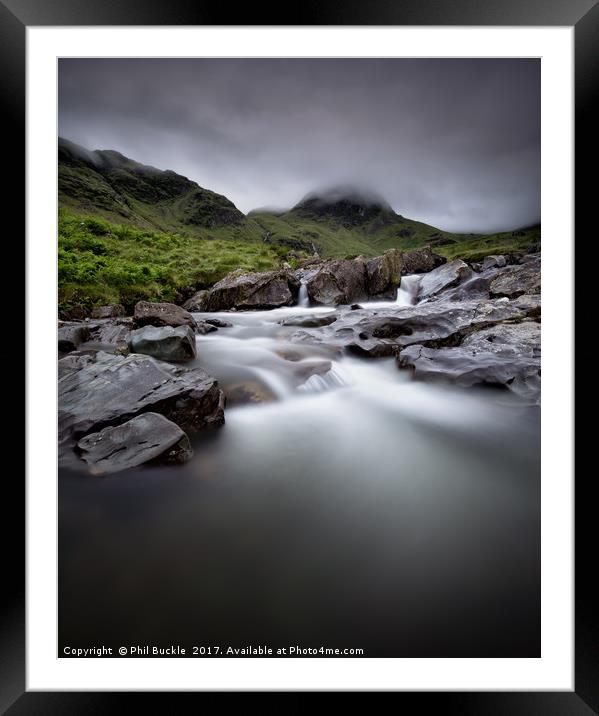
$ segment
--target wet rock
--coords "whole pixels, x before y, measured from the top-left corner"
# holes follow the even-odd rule
[[[403,253],[402,262],[402,275],[409,275],[429,272],[447,262],[446,258],[435,253],[428,247],[425,248]]]
[[[197,333],[203,335],[217,331],[219,329],[214,325],[207,321],[200,320],[196,322],[196,329],[195,329]]]
[[[89,327],[82,323],[74,323],[72,324],[64,324],[59,327],[57,332],[58,346],[59,353],[68,353],[77,350],[80,344],[88,340],[90,334]]]
[[[241,405],[258,404],[276,400],[274,393],[261,383],[257,381],[246,381],[246,382],[229,385],[225,389],[227,408]]]
[[[196,358],[196,349],[195,334],[189,326],[181,326],[174,328],[170,326],[157,327],[153,326],[146,326],[131,332],[129,340],[129,347],[131,352],[151,356],[162,361],[177,362],[184,362]]]
[[[517,324],[505,324],[491,327],[471,335],[457,348],[431,348],[416,344],[403,349],[398,358],[399,367],[412,369],[417,378],[450,380],[461,386],[486,385],[507,387],[520,396],[532,402],[540,401],[540,326],[534,322],[525,322]]]
[[[88,465],[92,474],[100,475],[119,472],[149,462],[165,464],[181,464],[193,455],[188,437],[178,426],[160,414],[149,412],[138,416],[118,426],[105,428],[100,431],[86,436],[76,444],[81,457]]]
[[[116,318],[125,316],[125,310],[123,306],[119,304],[110,304],[108,305],[102,306],[94,308],[92,311],[91,317],[97,319]]]
[[[207,318],[202,321],[209,325],[213,326],[217,328],[222,328],[231,327],[234,325],[230,322],[226,321],[216,318]]]
[[[206,310],[206,303],[209,292],[208,290],[201,290],[196,292],[193,296],[183,303],[183,308],[190,312],[202,312]]]
[[[401,252],[395,248],[387,251],[381,256],[376,257],[366,262],[366,287],[368,295],[391,299],[395,298],[402,274],[403,260]]]
[[[495,267],[499,267],[497,268],[505,267],[507,263],[506,257],[502,255],[489,255],[484,258],[482,262],[482,271]]]
[[[363,258],[359,257],[355,259],[331,260],[320,263],[316,268],[305,271],[302,277],[305,281],[309,299],[314,303],[328,305],[350,304],[355,301],[365,298],[368,294],[366,283],[367,279],[366,265]]]
[[[170,303],[153,303],[145,301],[140,301],[135,305],[134,314],[134,325],[139,328],[148,325],[159,327],[166,326],[176,327],[183,326],[188,326],[195,329],[196,322],[188,311],[181,307]]]
[[[443,345],[457,345],[471,332],[505,320],[523,320],[536,306],[525,303],[518,304],[503,298],[483,301],[475,300],[459,302],[443,301],[429,302],[406,307],[377,310],[366,309],[342,313],[334,324],[317,328],[306,328],[291,335],[292,342],[308,342],[329,347],[343,348],[359,354],[375,357],[395,354],[398,348],[412,344],[425,344],[430,347],[439,347]]]
[[[420,281],[419,300],[433,296],[447,288],[456,285],[472,276],[472,269],[463,261],[456,259],[456,260],[438,267],[423,275]]]
[[[333,323],[337,320],[337,316],[333,315],[316,315],[304,316],[294,316],[281,320],[281,325],[288,326],[309,327],[309,328],[329,325]]]
[[[364,308],[361,305],[356,303],[357,304],[352,304],[350,307],[351,310],[358,310]]]
[[[508,267],[503,270],[491,281],[489,290],[492,296],[504,296],[512,298],[525,294],[533,294],[540,293],[541,289],[541,265],[540,256],[536,256],[522,264]]]
[[[84,356],[66,357],[59,361],[58,402],[58,431],[61,456],[81,437],[109,426],[115,426],[145,412],[158,412],[174,422],[186,431],[191,432],[222,425],[224,421],[223,396],[216,380],[199,368],[189,369],[156,360],[150,357],[137,354],[122,356],[99,351]]]
[[[115,320],[113,319],[99,321],[90,325],[90,333],[89,340],[103,346],[112,346],[123,347],[127,345],[133,327],[133,323],[132,319],[120,318]]]
[[[239,310],[264,309],[276,308],[293,304],[297,298],[300,283],[292,271],[281,270],[261,273],[236,271],[230,274],[213,286],[207,297],[204,310],[213,311],[220,311],[235,308]]]

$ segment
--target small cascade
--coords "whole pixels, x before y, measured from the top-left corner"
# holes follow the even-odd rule
[[[420,287],[421,276],[417,274],[407,275],[402,277],[399,289],[397,295],[396,304],[402,306],[410,306],[417,303],[417,298]]]
[[[311,376],[297,388],[298,391],[306,393],[318,393],[341,387],[348,385],[348,382],[337,366],[333,364],[330,370],[323,375],[315,374]]]
[[[302,281],[300,286],[298,298],[298,306],[305,307],[309,307],[309,299],[306,282]]]

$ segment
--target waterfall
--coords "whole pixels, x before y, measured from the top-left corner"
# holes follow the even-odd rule
[[[420,287],[421,276],[416,274],[403,276],[397,294],[396,304],[402,306],[409,306],[414,305],[417,301],[417,297]]]
[[[305,307],[309,307],[309,300],[306,282],[302,281],[300,286],[298,298],[298,306]]]

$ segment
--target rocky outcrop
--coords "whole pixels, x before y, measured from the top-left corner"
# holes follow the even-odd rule
[[[132,319],[122,318],[111,319],[90,323],[90,341],[100,346],[111,346],[126,347],[133,327]]]
[[[110,426],[116,426],[147,412],[159,412],[188,432],[222,425],[224,421],[224,398],[217,382],[201,369],[188,369],[158,361],[148,356],[133,354],[126,356],[92,351],[84,354],[73,353],[59,361],[58,402],[58,430],[60,451],[62,456],[82,437]]]
[[[170,326],[157,327],[153,326],[146,326],[131,332],[129,340],[129,347],[132,353],[148,355],[163,361],[174,362],[184,362],[196,358],[196,347],[195,334],[189,326],[181,326],[174,328]]]
[[[425,248],[403,253],[402,270],[402,275],[409,275],[429,272],[447,262],[446,258],[435,253],[428,247]]]
[[[506,266],[507,262],[506,257],[502,255],[489,255],[483,259],[481,267],[483,271],[492,268],[496,267],[501,268]]]
[[[435,295],[447,288],[458,284],[472,276],[472,269],[463,261],[457,259],[449,263],[442,265],[423,275],[420,281],[420,286],[418,295],[419,301]]]
[[[320,263],[315,267],[303,272],[302,278],[305,282],[309,299],[314,303],[328,305],[350,304],[367,296],[367,275],[366,262],[361,256],[355,259],[331,260]]]
[[[293,304],[297,298],[300,283],[292,271],[284,270],[259,273],[248,273],[240,271],[233,272],[214,285],[206,297],[203,310],[210,311],[221,311],[235,308],[239,310],[262,309],[276,308]]]
[[[407,347],[399,353],[398,363],[401,368],[410,368],[418,378],[450,380],[461,386],[486,385],[507,387],[520,396],[535,403],[540,399],[540,324],[533,322],[523,322],[515,324],[501,324],[473,333],[464,340],[460,346],[452,348],[430,348],[418,344]]]
[[[91,317],[94,319],[101,319],[122,317],[125,316],[125,310],[123,306],[119,304],[112,304],[93,308]]]
[[[83,323],[75,323],[71,324],[64,324],[59,326],[57,334],[58,344],[58,349],[59,353],[68,353],[77,350],[80,345],[89,339],[90,335],[89,327]]]
[[[201,312],[206,310],[206,301],[209,291],[207,290],[201,290],[197,292],[183,304],[183,308],[190,312]]]
[[[149,325],[158,327],[165,326],[170,326],[174,327],[183,326],[196,327],[196,322],[188,311],[181,307],[170,303],[153,303],[145,301],[140,301],[135,306],[133,317],[135,326],[138,328]]]
[[[92,474],[101,475],[119,472],[149,462],[165,464],[181,464],[193,456],[188,436],[175,424],[158,413],[148,412],[114,427],[108,427],[98,432],[90,434],[78,441],[77,450],[81,457],[87,464]]]
[[[469,334],[490,325],[508,320],[522,320],[535,311],[535,307],[505,299],[485,300],[474,300],[457,303],[451,302],[429,302],[407,307],[397,310],[393,308],[375,311],[367,309],[349,310],[342,313],[332,325],[315,328],[306,328],[299,330],[291,336],[291,341],[313,343],[336,347],[371,357],[379,357],[397,354],[403,347],[414,344],[423,344],[430,347],[457,345]]]
[[[536,294],[541,292],[541,262],[540,255],[527,257],[526,262],[520,265],[510,266],[501,271],[491,282],[489,289],[492,296],[504,296],[512,298],[525,294]]]
[[[368,295],[383,298],[395,299],[402,274],[403,260],[401,252],[396,249],[391,249],[382,255],[366,261],[366,288]]]

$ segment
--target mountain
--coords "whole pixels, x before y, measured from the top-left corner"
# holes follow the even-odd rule
[[[347,185],[326,188],[306,195],[291,209],[257,209],[245,216],[229,199],[200,186],[195,182],[170,170],[162,170],[142,164],[113,150],[89,150],[60,137],[58,145],[59,206],[77,215],[95,215],[114,223],[193,238],[245,241],[271,246],[276,250],[293,250],[311,254],[317,252],[323,257],[341,257],[360,254],[375,256],[390,248],[411,249],[428,245],[449,257],[476,258],[493,252],[520,251],[540,241],[540,227],[494,235],[454,234],[397,214],[384,198],[367,188]]]
[[[194,232],[199,229],[212,229],[225,226],[239,226],[245,222],[245,216],[225,197],[203,188],[196,183],[170,170],[164,171],[138,163],[113,150],[100,150],[90,151],[65,139],[58,139],[59,204],[81,212],[97,214],[114,221],[165,231]]]

